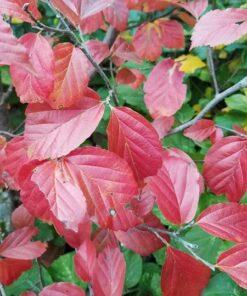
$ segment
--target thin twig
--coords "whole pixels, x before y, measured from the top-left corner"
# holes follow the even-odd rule
[[[14,134],[10,132],[2,130],[0,130],[0,135],[6,136],[12,138],[13,138],[22,134],[23,133],[19,134]]]
[[[195,118],[177,127],[170,131],[168,135],[174,134],[180,132],[189,127],[193,125],[198,121],[201,119],[212,109],[226,98],[237,91],[245,87],[247,87],[247,77],[246,77],[237,83],[233,86],[215,96],[204,108]]]
[[[6,294],[3,286],[0,282],[0,290],[1,296],[6,296]]]
[[[207,57],[209,70],[211,74],[212,78],[215,91],[216,95],[219,94],[219,88],[216,76],[215,66],[213,56],[213,49],[210,47],[208,47],[208,55]]]
[[[10,85],[7,90],[7,91],[2,93],[0,100],[0,106],[3,105],[8,98],[12,92],[13,91],[13,87],[14,86]]]
[[[216,127],[220,128],[224,130],[228,131],[241,137],[247,138],[247,134],[246,134],[239,132],[236,130],[229,128],[216,124]]]

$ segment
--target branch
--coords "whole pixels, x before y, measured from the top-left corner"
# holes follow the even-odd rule
[[[193,125],[198,121],[201,119],[212,109],[226,98],[242,88],[247,87],[247,76],[239,82],[233,86],[224,91],[223,92],[216,95],[213,100],[211,100],[197,116],[193,119],[175,128],[168,133],[168,135],[171,135],[180,132],[189,127]]]
[[[13,87],[14,86],[10,85],[7,90],[6,92],[3,92],[0,98],[0,106],[4,104],[4,103],[8,98],[12,92],[13,91]]]
[[[6,294],[3,286],[0,282],[0,290],[1,296],[6,296]]]
[[[18,134],[14,134],[10,132],[2,130],[0,130],[0,135],[6,136],[12,138],[16,137],[17,136],[22,134],[20,134],[16,135]]]
[[[216,76],[216,74],[214,62],[213,55],[213,51],[211,47],[208,47],[208,58],[207,56],[208,63],[208,67],[212,77],[214,87],[216,95],[219,94],[219,88]]]

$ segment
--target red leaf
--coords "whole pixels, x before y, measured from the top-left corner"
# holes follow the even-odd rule
[[[192,37],[192,48],[200,46],[204,46],[208,45],[212,47],[224,44],[225,45],[230,44],[237,40],[243,36],[247,33],[247,9],[230,8],[225,10],[213,10],[204,15],[197,23],[194,29]]]
[[[160,29],[158,25],[154,23],[147,23],[142,25],[137,29],[133,41],[133,45],[137,54],[141,59],[145,59],[150,61],[154,61],[160,56],[162,52],[161,43],[161,33]]]
[[[11,28],[9,24],[3,21],[2,17],[0,15],[0,65],[10,65],[15,64],[24,65],[28,66],[29,57],[26,49],[23,45],[19,43],[18,39],[14,36]]]
[[[0,246],[0,256],[1,256],[13,259],[30,260],[34,259],[40,256],[45,252],[46,248],[46,244],[39,242],[40,241],[32,242],[30,241],[33,236],[37,234],[37,229],[33,227],[25,227],[17,230],[8,235],[3,241]]]
[[[77,147],[89,137],[90,137],[97,127],[104,113],[104,104],[90,95],[90,97],[84,97],[76,104],[69,108],[62,110],[54,110],[45,104],[33,104],[28,107],[26,113],[25,138],[29,147],[28,151],[30,156],[37,159],[54,158],[60,157],[67,154]]]
[[[37,295],[33,292],[31,291],[27,291],[23,293],[19,296],[35,296]]]
[[[229,203],[225,204],[219,204],[213,205],[208,208],[201,213],[197,220],[197,224],[205,231],[211,234],[221,238],[225,240],[230,240],[230,241],[242,243],[243,242],[247,242],[247,235],[246,231],[247,227],[247,205],[240,205],[236,203]]]
[[[216,127],[215,132],[210,136],[210,140],[212,144],[214,144],[218,141],[222,139],[224,136],[224,134],[221,128]]]
[[[89,79],[88,72],[89,67],[87,59],[80,49],[75,47],[70,43],[62,43],[57,45],[54,49],[55,63],[55,83],[54,88],[47,102],[54,108],[59,109],[69,107],[79,102],[79,101],[83,96],[86,90]]]
[[[89,148],[78,149],[74,151],[66,157],[58,161],[49,161],[42,164],[36,168],[31,179],[34,182],[38,185],[43,194],[37,193],[40,199],[47,199],[53,213],[61,222],[65,222],[72,230],[77,231],[78,224],[85,214],[83,203],[83,197],[86,197],[88,212],[92,219],[95,220],[95,216],[98,223],[103,227],[107,227],[115,229],[128,229],[134,226],[140,222],[132,210],[125,207],[128,203],[137,192],[137,185],[134,180],[132,172],[126,162],[111,152],[98,148],[89,147]],[[71,199],[76,201],[77,207],[72,204]],[[29,193],[24,185],[23,191]],[[73,207],[67,205],[71,203]],[[48,205],[44,204],[45,209]],[[25,207],[28,202],[26,200]]]
[[[240,286],[245,289],[247,289],[247,243],[243,243],[235,246],[220,255],[217,262],[217,267],[221,270],[225,272]]]
[[[88,282],[92,279],[94,268],[96,261],[96,249],[92,241],[88,239],[82,243],[82,244],[76,252],[74,259],[75,270],[77,274],[83,281]]]
[[[32,267],[32,261],[28,260],[20,260],[5,258],[7,259],[1,259],[0,257],[0,282],[5,285],[9,285],[13,282],[24,272]]]
[[[200,296],[203,290],[206,286],[209,280],[210,276],[210,269],[189,255],[185,253],[175,249],[171,247],[167,247],[166,260],[162,270],[161,280],[161,284],[163,295],[168,296],[179,296],[183,295],[192,296]]]
[[[231,136],[218,141],[216,143],[209,151],[205,158],[204,167],[204,176],[206,180],[208,185],[212,192],[218,195],[225,194],[230,201],[238,202],[242,197],[245,193],[247,189],[247,140],[239,137]]]
[[[171,116],[175,114],[181,107],[185,100],[186,96],[186,85],[182,83],[184,75],[180,70],[179,72],[180,64],[175,62],[171,59],[165,59],[154,67],[147,80],[144,86],[145,96],[145,102],[148,109],[152,117],[155,118],[166,116]]]
[[[100,253],[98,257],[97,262],[94,269],[92,285],[94,296],[121,296],[123,289],[125,277],[126,264],[123,255],[118,248],[111,248],[107,247]]]
[[[127,27],[128,22],[129,12],[128,8],[124,0],[114,0],[112,4],[107,8],[104,10],[104,14],[106,21],[110,23],[116,30],[120,31],[124,31]]]
[[[206,9],[208,5],[208,0],[193,0],[195,1],[189,0],[188,2],[184,3],[179,3],[178,5],[182,7],[189,12],[197,19],[199,18]]]
[[[139,70],[133,69],[124,68],[120,70],[119,70],[116,76],[116,79],[117,83],[122,84],[127,84],[134,89],[140,88],[139,87],[145,79],[145,77]]]
[[[139,254],[143,256],[148,256],[154,252],[158,250],[164,246],[160,239],[156,237],[156,235],[145,229],[140,227],[136,227],[128,230],[127,232],[121,231],[119,231],[115,232],[117,238],[126,248],[130,249]],[[157,217],[152,214],[151,214],[144,218],[144,223],[149,226],[161,229],[164,229],[163,225],[162,225]],[[164,239],[169,242],[169,237],[163,234]]]
[[[53,218],[53,215],[50,210],[48,202],[44,195],[39,189],[37,185],[31,180],[32,175],[36,168],[41,162],[36,161],[32,161],[23,166],[19,173],[19,182],[21,189],[20,196],[24,206],[29,211],[32,216],[39,218],[47,222],[52,222]]]
[[[79,25],[80,21],[86,18],[94,15],[102,11],[106,8],[112,4],[113,0],[82,0],[78,2],[79,1],[73,0],[52,0],[53,5],[73,24],[77,26]]]
[[[118,242],[115,235],[113,231],[108,229],[97,229],[95,233],[93,235],[93,242],[97,251],[97,253],[101,252],[106,248],[108,247],[112,249],[113,248],[118,248],[119,246]]]
[[[58,282],[60,283],[55,283],[44,288],[39,294],[39,296],[80,296],[84,296],[86,295],[84,291],[79,287],[71,283],[63,282]]]
[[[23,136],[19,136],[21,137],[16,137],[12,139],[12,140],[8,142],[5,148],[5,156],[2,163],[3,167],[2,172],[2,177],[4,181],[8,186],[10,188],[14,190],[19,190],[20,188],[19,184],[18,179],[19,172],[22,166],[29,161],[27,154],[27,146],[26,144]]]
[[[29,226],[33,226],[34,224],[35,219],[27,210],[23,205],[20,205],[19,207],[14,210],[11,216],[11,222],[15,229],[18,229]]]
[[[53,222],[55,228],[59,235],[64,237],[65,241],[73,248],[78,248],[82,244],[84,240],[90,238],[91,232],[91,222],[89,219],[88,215],[87,215],[83,217],[82,221],[79,222],[78,227],[78,231],[75,231],[66,227],[64,224],[59,221],[54,217]]]
[[[94,60],[98,64],[99,64],[109,56],[110,54],[109,48],[107,44],[97,40],[90,40],[85,43],[87,48]],[[90,63],[89,64],[89,71],[88,69],[89,77],[94,70],[95,70],[94,66]]]
[[[130,43],[129,43],[125,40],[119,36],[118,37],[111,48],[111,54],[112,60],[115,65],[119,67],[120,66],[126,61],[133,61],[136,63],[141,63],[142,61],[137,55],[135,52],[134,46]]]
[[[48,161],[36,167],[31,179],[33,182],[37,184],[40,190],[48,201],[50,209],[54,216],[65,225],[65,227],[78,232],[78,226],[87,213],[87,207],[85,198],[81,190],[75,184],[71,182],[71,178],[70,171],[66,167],[66,161],[62,160],[55,160],[51,161]]]
[[[214,122],[211,120],[204,119],[200,120],[196,123],[190,127],[185,130],[184,133],[185,136],[195,141],[200,142],[204,141],[205,140],[211,136],[216,132],[216,128]]]
[[[31,12],[35,19],[40,19],[41,15],[37,8],[37,0],[29,0],[28,2],[25,0],[1,0],[0,7],[0,14],[4,15],[4,14],[9,16],[18,18],[26,22],[28,22],[33,23],[32,19],[31,21],[29,14],[25,12],[23,8],[24,4],[29,3],[28,10]]]
[[[171,117],[160,117],[153,120],[152,124],[158,134],[160,139],[164,138],[168,133],[171,129],[174,124],[175,120],[173,116],[169,116]]]
[[[174,20],[161,19],[156,22],[159,26],[161,31],[162,36],[161,38],[161,42],[164,47],[169,48],[181,49],[185,46],[184,41],[185,43],[184,36],[183,27],[181,24]]]
[[[185,160],[184,154],[180,155],[172,150],[168,150],[163,155],[163,164],[156,176],[150,177],[147,178],[148,185],[157,198],[157,203],[164,216],[171,222],[175,224],[182,224],[190,222],[194,217],[197,209],[201,188],[201,177],[195,165],[188,155]]]
[[[117,107],[112,110],[110,121],[107,130],[109,150],[114,152],[126,160],[133,170],[136,179],[140,184],[146,176],[150,176],[155,174],[160,166],[162,161],[161,157],[162,147],[159,141],[158,135],[150,123],[141,115],[127,107]]]
[[[88,17],[84,19],[80,22],[80,28],[82,32],[86,34],[90,34],[96,31],[102,27],[104,26],[104,20],[102,12],[100,12],[92,16]],[[90,40],[89,42],[93,41],[97,41],[95,40]]]
[[[19,40],[20,44],[21,44],[25,47],[30,58],[30,62],[35,72],[36,73],[32,73],[26,69],[21,67],[18,65],[11,65],[10,70],[11,76],[18,96],[22,103],[42,103],[49,96],[53,89],[54,83],[54,57],[52,49],[47,39],[40,34],[30,33],[23,35]]]
[[[147,215],[151,212],[155,201],[155,197],[149,189],[148,186],[144,186],[146,187],[142,188],[140,194],[131,200],[131,207],[138,217],[143,217]]]

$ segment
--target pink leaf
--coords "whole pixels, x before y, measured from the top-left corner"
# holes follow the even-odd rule
[[[234,136],[229,137],[217,141],[209,151],[205,158],[204,167],[204,173],[203,173],[208,185],[212,192],[218,195],[225,194],[230,201],[238,202],[242,197],[245,193],[247,189],[247,141],[246,139]]]
[[[35,19],[40,19],[41,15],[37,8],[37,0],[29,0],[28,2],[25,0],[1,0],[0,7],[0,14],[4,15],[5,14],[9,16],[18,18],[26,22],[28,22],[33,23],[33,22],[28,14],[28,13],[25,12],[23,8],[24,4],[29,3],[28,10],[31,12]]]
[[[189,0],[185,3],[177,4],[182,7],[189,12],[197,19],[199,18],[206,9],[208,6],[208,0]]]
[[[104,20],[102,12],[100,12],[96,14],[91,16],[84,19],[80,22],[80,28],[82,32],[86,34],[90,34],[96,31],[102,27],[104,26]],[[95,40],[91,40],[88,42],[93,41],[97,41]]]
[[[2,17],[0,17],[0,65],[10,65],[15,64],[24,65],[28,65],[29,57],[26,49],[23,45],[19,43],[18,39],[14,36],[11,28],[9,24],[3,21]]]
[[[97,40],[90,40],[85,43],[87,48],[94,60],[98,64],[99,64],[109,56],[110,54],[109,48],[107,44]],[[94,67],[90,62],[89,67],[89,77],[91,74],[93,70],[94,72]]]
[[[146,23],[137,28],[133,41],[133,45],[137,54],[141,59],[145,59],[150,61],[154,61],[158,58],[159,58],[162,52],[161,43],[161,33],[160,29],[158,25],[153,23]]]
[[[75,47],[70,43],[60,43],[54,48],[55,64],[55,83],[54,88],[47,101],[53,108],[59,109],[69,107],[79,102],[87,88],[87,86],[89,79],[88,73],[89,65],[87,59],[80,49]]]
[[[21,44],[25,47],[30,58],[30,62],[35,72],[36,73],[32,73],[19,65],[11,65],[10,72],[16,92],[22,103],[41,103],[48,98],[53,89],[54,83],[54,57],[52,49],[48,41],[40,34],[31,33],[27,33],[19,39],[20,44]]]
[[[192,48],[200,46],[204,46],[208,45],[213,47],[220,45],[227,45],[232,43],[237,40],[243,36],[247,33],[247,9],[230,8],[225,10],[213,10],[202,16],[196,25],[192,37]]]
[[[122,84],[126,84],[135,89],[139,88],[142,83],[145,79],[145,77],[139,70],[135,69],[132,69],[124,68],[120,70],[119,70],[117,74],[116,79],[117,83]]]
[[[141,115],[127,107],[117,107],[112,110],[110,121],[107,129],[109,150],[114,152],[126,160],[132,168],[136,179],[139,183],[143,181],[144,178],[155,174],[160,166],[162,161],[161,157],[162,147],[159,141],[158,135],[150,123]]]
[[[116,30],[120,31],[124,31],[127,27],[128,22],[129,12],[127,5],[126,5],[125,1],[119,0],[114,0],[112,4],[107,8],[104,10],[104,14],[106,21],[110,23]]]
[[[39,296],[81,296],[85,296],[85,292],[79,287],[71,283],[63,282],[58,282],[60,283],[55,283],[44,288],[39,294]]]
[[[240,286],[245,289],[247,289],[247,243],[243,243],[235,246],[220,255],[217,262],[217,267],[224,272],[225,272]]]
[[[96,262],[96,249],[92,241],[88,239],[82,243],[82,244],[76,252],[74,259],[75,270],[77,274],[82,280],[89,283],[92,278],[93,273]]]
[[[197,209],[201,187],[201,177],[193,161],[187,156],[187,160],[183,155],[176,154],[169,150],[163,154],[163,164],[156,176],[150,177],[147,178],[148,185],[157,198],[157,203],[162,213],[169,221],[175,224],[182,224],[190,222],[194,217]]]
[[[201,213],[197,220],[197,224],[205,231],[222,239],[240,243],[247,242],[247,235],[246,231],[247,225],[247,205],[240,205],[236,203],[227,203],[225,204],[219,204],[213,205],[208,208]]]
[[[113,0],[83,0],[79,1],[75,0],[52,0],[53,5],[74,25],[78,26],[81,20],[82,20],[89,17],[94,15],[102,11],[106,8],[110,6],[112,4]]]
[[[40,190],[48,201],[50,210],[58,220],[62,222],[66,227],[75,231],[78,231],[78,226],[83,218],[87,212],[87,207],[85,198],[81,190],[71,182],[71,177],[69,172],[66,167],[66,162],[63,160],[54,160],[52,161],[48,161],[36,167],[31,179],[33,182],[37,184]]]
[[[160,117],[153,120],[152,124],[158,134],[160,139],[164,138],[168,133],[171,129],[174,124],[175,120],[173,116],[169,116],[171,117]]]
[[[23,205],[20,205],[19,207],[14,210],[11,216],[11,221],[15,229],[18,229],[29,226],[33,226],[34,224],[35,219],[27,210]]]
[[[172,48],[179,49],[184,48],[185,44],[185,40],[184,36],[183,27],[180,23],[174,20],[161,19],[157,21],[157,22],[160,28],[162,36],[161,38],[161,42],[164,47],[168,48]]]
[[[216,128],[214,122],[211,120],[203,119],[201,120],[200,120],[196,123],[190,127],[185,130],[184,133],[185,136],[193,140],[198,142],[202,142],[211,136],[216,132]]]
[[[34,104],[29,106],[26,112],[25,138],[29,147],[29,155],[33,158],[41,159],[50,158],[56,158],[67,154],[77,147],[89,137],[90,137],[97,127],[104,113],[104,104],[97,99],[97,100],[92,96],[94,93],[89,97],[85,97],[78,101],[78,103],[70,107],[63,110],[54,110],[45,104]]]
[[[45,252],[46,248],[46,244],[42,243],[38,241],[34,242],[31,242],[31,238],[37,234],[37,229],[33,227],[25,227],[17,230],[8,235],[3,241],[0,246],[0,254],[1,256],[13,259],[31,260],[36,258],[40,256]]]
[[[147,80],[144,86],[145,98],[145,102],[148,109],[153,118],[156,118],[166,116],[171,116],[175,114],[182,106],[185,100],[186,96],[186,85],[182,83],[184,75],[179,69],[180,65],[176,63],[171,59],[165,59],[154,67]]]
[[[94,269],[92,285],[94,296],[120,296],[122,295],[125,277],[126,264],[123,255],[118,248],[111,248],[107,247],[100,253],[98,257],[97,262]]]
[[[149,256],[149,255],[163,247],[165,245],[155,235],[146,229],[140,226],[128,230],[127,232],[119,231],[115,232],[117,239],[127,248],[143,256]],[[151,227],[162,229],[165,229],[157,217],[152,214],[149,215],[144,218],[144,222],[145,224]],[[166,235],[162,235],[165,240],[169,242],[169,237]]]
[[[2,177],[4,181],[9,187],[10,188],[14,190],[19,190],[20,188],[19,184],[18,179],[19,172],[22,166],[29,161],[29,159],[27,155],[27,146],[26,144],[23,136],[19,136],[12,139],[12,140],[8,142],[5,148],[5,156],[2,163],[3,167],[2,172]]]
[[[175,249],[171,247],[167,247],[166,260],[162,270],[161,280],[161,284],[163,295],[170,296],[190,295],[193,296],[200,296],[203,290],[207,285],[210,278],[210,269],[189,255],[185,253]]]

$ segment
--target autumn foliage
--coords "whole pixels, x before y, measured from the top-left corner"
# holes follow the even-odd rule
[[[8,70],[20,106],[25,103],[25,119],[23,132],[17,135],[5,132],[0,139],[0,184],[3,191],[14,190],[19,197],[11,217],[12,233],[2,235],[0,246],[0,281],[2,290],[19,279],[36,264],[42,274],[61,253],[61,248],[55,248],[41,231],[40,224],[52,231],[58,240],[64,240],[63,254],[74,249],[72,264],[77,281],[56,279],[36,289],[21,290],[22,296],[83,295],[105,296],[140,295],[161,295],[146,291],[137,292],[130,290],[138,284],[125,286],[132,278],[130,262],[124,254],[131,251],[138,260],[142,256],[149,260],[162,252],[162,269],[158,275],[158,286],[163,296],[200,296],[215,275],[226,273],[231,284],[247,290],[247,136],[246,131],[240,123],[227,128],[217,123],[211,112],[217,112],[218,103],[225,107],[223,100],[247,87],[246,72],[227,88],[219,89],[214,64],[213,49],[241,42],[247,33],[247,9],[243,7],[219,9],[204,0],[50,0],[44,1],[0,0],[0,66]],[[190,86],[187,75],[207,66],[195,53],[197,49],[208,53],[208,72],[212,77],[213,92],[209,100],[205,100],[197,113],[184,120],[178,119],[189,100]],[[190,242],[188,230],[196,231],[224,245],[211,261],[203,254],[206,242],[202,249],[199,241]],[[16,22],[25,23],[29,31],[16,35]],[[172,135],[178,135],[182,140],[175,145],[164,142]],[[147,16],[144,21],[129,22],[133,13]],[[48,9],[56,22],[48,23],[42,13]],[[129,89],[125,101],[119,94],[119,86]],[[190,153],[183,141],[194,144],[195,153]],[[194,156],[200,148],[203,159],[199,160]],[[177,57],[176,53],[187,50],[187,54]],[[134,97],[142,91],[141,102]]]

